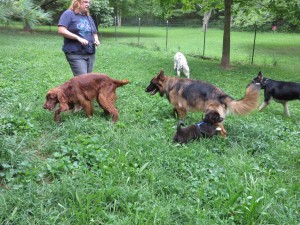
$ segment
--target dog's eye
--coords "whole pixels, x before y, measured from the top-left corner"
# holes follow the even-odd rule
[[[55,95],[50,95],[49,94],[48,99],[53,100],[57,98],[57,96]]]

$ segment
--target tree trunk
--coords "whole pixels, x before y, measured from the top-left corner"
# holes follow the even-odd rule
[[[206,27],[206,30],[208,28],[208,24],[212,11],[212,10],[209,11],[204,13],[203,22],[203,29],[204,31]]]
[[[118,27],[121,27],[122,25],[122,20],[121,11],[118,11],[117,16],[117,23]]]
[[[230,67],[230,34],[231,16],[231,8],[232,0],[224,0],[225,8],[224,26],[223,41],[223,47],[222,56],[221,65],[223,69],[229,69]]]
[[[28,32],[32,32],[32,28],[29,22],[27,21],[25,21],[24,24],[23,31]]]

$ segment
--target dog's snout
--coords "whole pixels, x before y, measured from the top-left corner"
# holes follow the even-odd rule
[[[44,108],[42,109],[46,109],[51,110],[51,106],[49,104],[45,103],[42,107]]]

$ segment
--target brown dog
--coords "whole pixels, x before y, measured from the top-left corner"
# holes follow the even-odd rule
[[[206,114],[212,111],[216,111],[224,119],[229,112],[233,113],[237,115],[243,115],[248,113],[257,108],[259,100],[260,86],[261,85],[251,84],[247,87],[245,95],[241,100],[235,100],[217,87],[209,83],[202,81],[183,78],[179,78],[172,76],[165,76],[162,69],[156,76],[152,78],[148,86],[145,91],[153,95],[158,92],[162,98],[165,94],[171,104],[173,104],[175,112],[179,118],[185,118],[188,111],[202,111]],[[223,121],[217,125],[221,128],[221,133],[223,137],[226,137],[226,131],[223,125]]]
[[[55,112],[54,120],[58,123],[60,122],[60,113],[72,109],[77,109],[82,107],[88,117],[91,117],[93,114],[93,101],[95,97],[99,105],[103,109],[106,114],[112,115],[112,120],[114,124],[118,118],[118,110],[115,108],[114,103],[117,100],[116,89],[117,88],[126,84],[130,81],[126,80],[116,80],[111,78],[104,74],[89,73],[71,78],[71,79],[63,84],[48,91],[45,104],[44,103],[43,108],[52,111],[59,102],[59,108]]]
[[[180,127],[185,124],[181,121],[180,120],[177,126],[177,130],[173,138],[174,143],[175,142],[179,142],[180,144],[184,144],[190,141],[190,140],[194,140],[198,139],[202,137],[207,138],[213,137],[215,135],[219,134],[220,128],[216,125],[224,120],[223,119],[222,116],[221,118],[218,112],[209,112],[209,113],[205,115],[204,119],[200,122],[189,126],[184,128]]]

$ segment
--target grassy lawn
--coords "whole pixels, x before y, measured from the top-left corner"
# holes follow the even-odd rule
[[[105,73],[116,79],[129,79],[131,83],[117,90],[118,99],[116,105],[119,110],[119,121],[114,125],[96,104],[93,118],[87,119],[83,112],[62,114],[62,122],[58,127],[53,120],[53,113],[42,108],[47,91],[73,77],[61,49],[62,39],[55,31],[37,32],[31,34],[14,31],[1,30],[0,39],[0,224],[176,224],[300,224],[300,199],[300,153],[299,130],[300,106],[299,101],[289,102],[291,117],[284,117],[282,105],[273,102],[262,112],[255,111],[246,116],[240,117],[229,115],[224,123],[229,136],[224,140],[218,136],[211,139],[202,139],[182,146],[172,143],[177,121],[172,112],[172,107],[164,97],[147,95],[145,88],[151,79],[162,67],[167,75],[173,75],[173,56],[178,49],[186,54],[191,70],[191,78],[210,81],[238,100],[244,95],[245,87],[260,70],[269,78],[300,82],[300,34],[262,33],[257,34],[254,64],[250,66],[254,33],[232,32],[232,44],[231,49],[232,69],[225,71],[220,68],[220,58],[222,50],[222,30],[209,29],[207,33],[205,56],[213,58],[209,60],[200,59],[203,49],[203,31],[195,28],[168,28],[168,49],[166,49],[166,28],[141,28],[139,40],[137,27],[118,27],[116,36],[113,27],[101,29],[101,45],[97,50],[95,71]],[[201,120],[203,113],[189,113],[185,124],[191,124]]]

